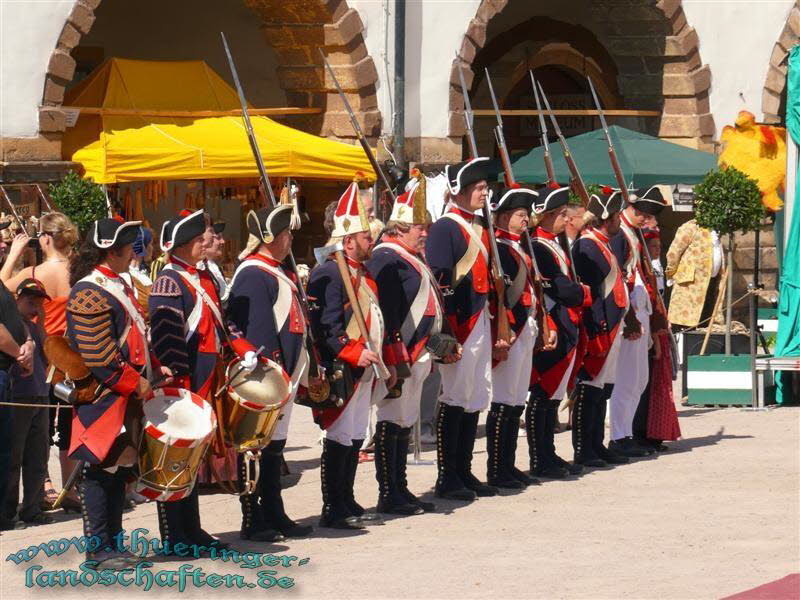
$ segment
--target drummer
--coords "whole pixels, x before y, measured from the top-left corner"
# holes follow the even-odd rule
[[[205,236],[213,234],[208,216],[203,210],[182,210],[176,219],[166,222],[161,233],[161,245],[168,255],[167,262],[152,287],[149,299],[149,308],[154,351],[162,363],[170,367],[175,374],[177,387],[188,389],[209,400],[219,384],[217,374],[220,370],[223,346],[229,346],[238,355],[245,370],[251,371],[257,365],[257,356],[252,345],[225,324],[221,309],[219,292],[211,275],[205,270],[195,268],[203,254]],[[158,502],[159,525],[162,541],[169,541],[164,549],[171,549],[178,542],[208,548],[213,545],[220,549],[228,546],[203,530],[200,523],[197,487],[184,499],[168,502]]]
[[[299,298],[295,275],[281,266],[292,248],[292,204],[283,204],[272,208],[264,208],[248,213],[246,221],[249,234],[258,240],[259,244],[237,268],[231,283],[227,314],[229,319],[251,344],[263,347],[265,356],[282,365],[291,382],[290,395],[270,442],[261,452],[259,479],[257,483],[258,495],[252,494],[240,496],[243,518],[241,538],[258,541],[278,541],[284,537],[304,537],[311,533],[313,527],[300,525],[286,515],[281,495],[281,471],[283,450],[285,446],[292,408],[299,386],[307,384],[308,353],[305,345],[306,325]]]
[[[69,454],[71,458],[85,462],[79,485],[85,535],[99,537],[101,550],[87,555],[87,560],[96,562],[96,569],[121,570],[135,566],[137,558],[114,547],[114,538],[121,531],[126,482],[132,475],[132,466],[136,459],[135,423],[141,415],[141,400],[150,394],[151,388],[146,375],[147,358],[149,353],[144,316],[132,290],[119,275],[128,271],[133,255],[133,243],[140,229],[140,222],[125,222],[121,219],[104,218],[93,224],[83,245],[72,260],[70,279],[72,287],[66,309],[67,326],[66,335],[99,385],[94,403],[75,406]],[[157,367],[163,375],[170,375],[169,368]],[[157,365],[156,357],[151,357],[152,364]]]

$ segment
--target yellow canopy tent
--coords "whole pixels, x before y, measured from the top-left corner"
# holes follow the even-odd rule
[[[64,105],[141,112],[146,114],[80,114],[75,126],[66,130],[62,146],[65,158],[82,164],[86,176],[98,183],[115,183],[148,180],[250,178],[259,176],[241,116],[199,117],[154,116],[151,111],[174,111],[233,110],[241,108],[236,92],[203,61],[146,61],[111,58],[66,94]],[[278,123],[264,116],[250,116],[266,167],[270,175],[339,180],[351,180],[357,172],[362,172],[367,180],[374,180],[375,175],[362,148],[308,134]]]

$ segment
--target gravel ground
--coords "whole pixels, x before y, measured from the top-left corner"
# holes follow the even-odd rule
[[[242,550],[310,559],[303,565],[249,568],[221,560],[189,560],[187,568],[212,573],[242,575],[244,581],[255,585],[262,570],[271,569],[295,582],[292,588],[273,587],[270,593],[283,597],[342,598],[720,598],[797,572],[800,558],[800,408],[786,408],[754,413],[733,409],[701,409],[685,407],[679,411],[684,438],[671,445],[671,452],[606,471],[594,471],[572,481],[548,482],[519,493],[481,499],[469,505],[439,500],[437,513],[387,520],[385,524],[352,534],[317,528],[311,538],[270,545],[239,541],[240,512],[237,499],[222,495],[201,497],[203,527]],[[58,513],[56,523],[0,535],[0,597],[10,599],[46,596],[79,597],[97,593],[101,598],[168,597],[179,591],[165,579],[147,592],[135,586],[69,585],[41,590],[42,572],[78,568],[83,559],[76,549],[50,558],[42,553],[19,566],[6,557],[22,548],[59,538],[81,535],[80,520]],[[318,431],[302,408],[296,409],[286,458],[297,482],[283,493],[290,514],[304,523],[316,523],[320,508]],[[375,506],[377,490],[372,463],[364,463],[358,472],[357,494],[363,505]],[[145,504],[124,515],[127,531],[145,527],[157,533],[154,504]],[[430,498],[436,466],[409,466],[410,488]],[[190,580],[182,597],[238,596],[263,590],[196,586]],[[475,461],[479,475],[484,473],[486,455],[484,438],[478,440]],[[556,436],[561,456],[571,457],[569,433]],[[177,570],[183,562],[156,559],[153,570]],[[521,438],[517,464],[524,463],[525,443]],[[422,457],[433,461],[436,453],[429,447]],[[51,471],[57,480],[57,466],[52,460]]]

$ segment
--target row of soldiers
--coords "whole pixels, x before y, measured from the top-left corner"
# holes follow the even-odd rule
[[[442,388],[436,415],[437,461],[436,497],[464,501],[497,494],[499,488],[521,489],[537,482],[536,477],[562,478],[648,452],[630,442],[631,422],[645,383],[652,292],[643,281],[641,249],[635,231],[646,214],[656,214],[665,204],[655,188],[633,198],[627,209],[619,192],[592,194],[588,210],[594,218],[571,248],[559,242],[570,194],[567,187],[504,190],[494,204],[490,199],[485,157],[446,167],[450,196],[445,214],[432,224],[425,210],[414,210],[422,196],[418,185],[400,196],[376,246],[354,181],[336,203],[332,235],[347,270],[330,255],[310,272],[305,303],[296,274],[286,266],[292,243],[292,206],[282,205],[249,212],[246,219],[252,250],[236,268],[223,309],[218,282],[201,261],[204,242],[216,230],[204,210],[184,211],[162,228],[160,243],[168,257],[149,294],[147,315],[121,274],[127,270],[139,223],[105,218],[95,223],[73,264],[73,286],[68,305],[68,338],[102,387],[96,402],[76,407],[70,453],[86,463],[79,486],[86,534],[99,536],[109,547],[92,555],[102,568],[129,568],[134,559],[115,550],[110,542],[120,530],[126,480],[134,476],[133,432],[124,427],[126,413],[150,395],[154,373],[207,399],[219,387],[222,356],[235,356],[246,371],[259,362],[257,348],[283,368],[292,394],[269,445],[263,450],[256,494],[242,496],[242,538],[267,542],[308,535],[310,529],[287,516],[280,493],[280,467],[294,400],[322,382],[309,371],[308,328],[316,341],[315,353],[328,373],[345,368],[353,383],[342,403],[312,409],[314,420],[324,431],[321,465],[322,527],[356,529],[380,520],[355,499],[354,483],[372,406],[376,404],[375,473],[380,494],[376,512],[410,515],[436,510],[409,490],[405,472],[411,429],[418,419],[422,384],[435,367],[441,372]],[[196,488],[186,498],[158,503],[159,526],[165,552],[179,543],[222,548],[226,545],[202,529]],[[554,438],[558,404],[574,386],[573,463],[555,453]],[[492,296],[489,232],[475,212],[493,211],[497,250],[505,277],[504,303]],[[487,482],[476,476],[472,462],[479,416],[487,408]],[[518,432],[523,411],[530,456],[530,472],[515,467]],[[496,322],[500,304],[504,305],[513,335],[499,340]],[[614,388],[612,406],[612,445],[604,445],[605,405]],[[637,369],[641,368],[621,386],[620,372]],[[617,369],[617,357],[626,351],[625,369]]]

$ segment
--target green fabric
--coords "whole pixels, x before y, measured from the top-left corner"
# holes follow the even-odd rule
[[[800,190],[800,178],[795,189],[795,199],[791,223],[783,224],[790,229],[785,248],[779,287],[778,328],[775,350],[775,356],[800,356],[800,206],[797,201]],[[786,117],[787,129],[795,144],[800,143],[800,46],[796,46],[789,52],[789,65],[787,79],[787,112]],[[790,392],[787,386],[781,385],[783,377],[779,377],[777,401],[781,403],[796,400],[789,397]]]
[[[717,155],[682,146],[615,125],[609,127],[610,132],[623,173],[629,183],[638,188],[661,184],[695,184],[700,182],[707,173],[717,167]],[[569,147],[585,183],[616,186],[617,182],[610,164],[604,132],[600,129],[573,137],[568,140]],[[526,153],[512,157],[512,168],[517,181],[530,184],[543,182],[547,179],[543,159],[543,148],[539,146]],[[557,181],[565,185],[570,181],[569,172],[558,142],[550,144]],[[490,172],[499,173],[502,169],[498,159],[494,159]]]

